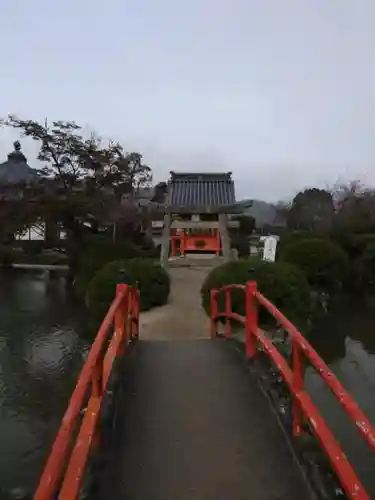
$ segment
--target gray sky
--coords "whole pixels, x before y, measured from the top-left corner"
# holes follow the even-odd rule
[[[375,39],[375,1],[370,0],[192,0],[181,2],[174,0],[67,0],[63,2],[15,0],[9,2],[3,1],[0,10],[0,116],[11,112],[25,118],[71,119],[95,129],[104,136],[121,140],[127,150],[139,150],[153,169],[156,181],[166,179],[170,170],[232,170],[236,182],[237,198],[248,197],[273,201],[290,196],[301,187],[360,177],[367,182],[375,184],[375,72],[374,61]],[[0,153],[3,157],[11,147],[12,134],[0,130]],[[23,142],[31,166],[36,166],[33,144]]]

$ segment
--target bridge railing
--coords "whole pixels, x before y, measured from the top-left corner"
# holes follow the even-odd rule
[[[226,338],[231,338],[231,322],[235,321],[245,326],[245,355],[248,360],[254,358],[258,352],[257,344],[262,346],[263,351],[267,354],[282,376],[291,393],[292,403],[292,419],[293,437],[299,437],[303,431],[303,423],[307,421],[311,430],[317,437],[323,450],[328,458],[343,488],[350,499],[363,500],[370,500],[369,496],[327,424],[305,390],[303,384],[303,358],[312,365],[338,401],[372,450],[375,450],[375,430],[371,423],[323,360],[298,330],[272,303],[257,290],[256,282],[249,282],[245,285],[228,285],[220,289],[211,290],[210,306],[211,312],[211,337],[217,337],[217,321],[225,318],[225,334]],[[259,306],[264,307],[281,325],[289,334],[292,347],[291,366],[267,335],[258,326],[258,312]],[[241,315],[232,311],[231,298],[231,290],[243,290],[245,303],[245,316]],[[219,294],[225,294],[225,311],[219,311],[218,299]]]
[[[95,446],[99,437],[98,422],[103,399],[115,360],[120,355],[124,354],[133,340],[138,337],[138,330],[140,306],[140,297],[139,290],[124,284],[118,284],[116,291],[116,295],[99,329],[80,374],[79,378],[58,432],[35,494],[34,500],[49,500],[57,498],[61,500],[73,500],[78,496],[91,448]]]

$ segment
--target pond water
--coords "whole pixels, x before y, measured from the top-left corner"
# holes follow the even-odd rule
[[[41,274],[13,274],[0,276],[0,492],[20,487],[28,491],[34,490],[74,386],[87,346],[79,333],[82,329],[82,320],[79,308],[66,292],[63,279],[48,280]],[[312,343],[367,414],[371,421],[375,424],[375,313],[343,304],[332,314],[316,325],[309,338]],[[314,401],[337,435],[343,447],[370,493],[375,499],[375,458],[363,443],[360,436],[314,371],[308,368],[305,373],[305,384]]]
[[[347,301],[337,306],[333,312],[317,324],[309,336],[310,341],[373,424],[375,426],[375,311]],[[370,495],[371,498],[375,498],[375,455],[370,449],[346,414],[325,384],[313,369],[308,368],[305,373],[305,386],[321,413],[328,423]]]
[[[7,273],[0,276],[0,473],[0,491],[8,491],[14,488],[22,488],[28,491],[33,491],[63,415],[75,383],[86,348],[77,332],[80,328],[79,314],[76,305],[70,301],[66,293],[63,279],[49,280],[42,274]]]

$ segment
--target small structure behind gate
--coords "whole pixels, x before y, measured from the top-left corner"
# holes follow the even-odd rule
[[[230,172],[224,173],[181,173],[171,172],[171,176],[168,186],[168,190],[164,221],[164,227],[161,254],[161,264],[166,267],[169,256],[184,255],[189,252],[210,253],[223,256],[225,260],[230,260],[230,241],[227,227],[231,224],[228,219],[228,215],[239,211],[236,205],[234,184]]]

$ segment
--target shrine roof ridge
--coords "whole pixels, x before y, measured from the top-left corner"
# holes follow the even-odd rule
[[[235,196],[234,183],[231,177],[232,172],[217,173],[219,172],[176,172],[172,171],[170,180],[168,184],[167,208],[176,210],[200,212],[210,212],[225,211],[236,204]]]
[[[232,182],[232,172],[182,172],[170,171],[171,179],[170,177],[170,182],[183,181],[189,181],[206,182],[215,181],[228,182]]]

